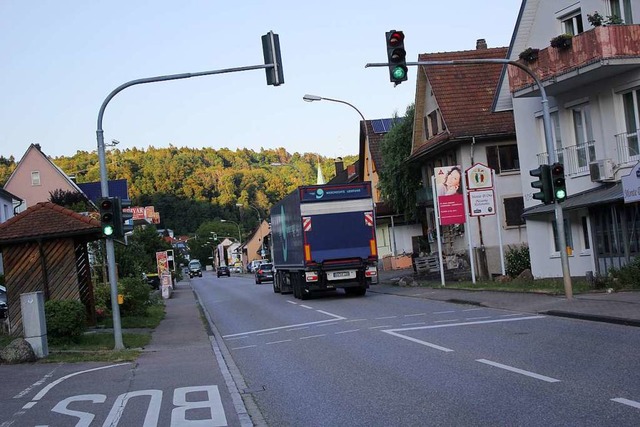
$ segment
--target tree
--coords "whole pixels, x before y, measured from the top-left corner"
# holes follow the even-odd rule
[[[403,213],[406,219],[417,219],[418,213],[416,201],[416,192],[420,187],[421,178],[419,165],[406,161],[411,153],[412,144],[413,126],[415,110],[414,103],[406,108],[405,116],[401,118],[394,116],[395,124],[384,137],[381,143],[381,152],[384,166],[379,175],[379,182],[378,186],[381,191],[383,199],[391,204],[396,213]]]
[[[84,194],[77,191],[58,189],[50,193],[50,200],[51,202],[77,212],[86,212],[93,209],[90,204],[88,199]]]
[[[156,272],[156,252],[163,251],[171,249],[171,245],[160,237],[155,226],[146,226],[144,227],[136,227],[132,235],[128,239],[128,244],[125,246],[117,244],[115,248],[116,252],[116,260],[120,277],[142,277],[142,273],[149,273]]]

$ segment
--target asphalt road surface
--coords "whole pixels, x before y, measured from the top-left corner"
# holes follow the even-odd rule
[[[290,295],[274,294],[271,283],[256,285],[250,276],[217,277],[206,275],[191,282],[239,372],[246,387],[241,393],[252,398],[265,422],[272,426],[334,426],[519,425],[640,426],[640,335],[637,328],[577,320],[542,316],[375,293],[375,286],[363,297],[348,297],[339,291],[302,301]]]

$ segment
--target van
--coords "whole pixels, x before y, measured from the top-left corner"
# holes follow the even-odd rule
[[[200,261],[196,259],[189,261],[189,277],[192,278],[196,276],[202,277],[202,273]]]

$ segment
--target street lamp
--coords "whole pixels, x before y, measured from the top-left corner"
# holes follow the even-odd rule
[[[341,103],[349,106],[358,112],[359,115],[361,116],[362,120],[366,122],[365,117],[363,115],[358,108],[348,102],[341,100],[324,97],[319,96],[315,95],[306,94],[303,96],[303,100],[307,102],[311,102],[324,100],[334,102]],[[365,124],[365,135],[366,133],[366,123]]]
[[[240,255],[240,262],[242,266],[244,266],[243,261],[242,252],[241,245],[242,247],[241,231],[239,223],[238,223],[234,221],[223,219],[221,219],[221,222],[228,222],[232,223],[236,225],[238,229],[238,234],[240,247],[238,248]]]
[[[262,220],[260,215],[260,211],[256,207],[249,203],[247,203],[247,205],[255,210],[258,216],[258,225],[260,233],[261,249],[261,257],[264,257],[265,252],[264,243],[264,238],[262,234]],[[238,207],[244,207],[244,203],[236,203],[237,208]]]

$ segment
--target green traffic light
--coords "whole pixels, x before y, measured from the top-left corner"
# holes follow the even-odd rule
[[[406,72],[404,68],[399,66],[394,68],[392,74],[394,79],[402,79],[406,76]]]
[[[560,189],[556,191],[555,196],[556,200],[561,201],[565,199],[566,197],[566,191],[562,189]]]
[[[114,227],[112,225],[108,225],[103,227],[103,233],[105,236],[109,236],[113,235],[114,231]]]

